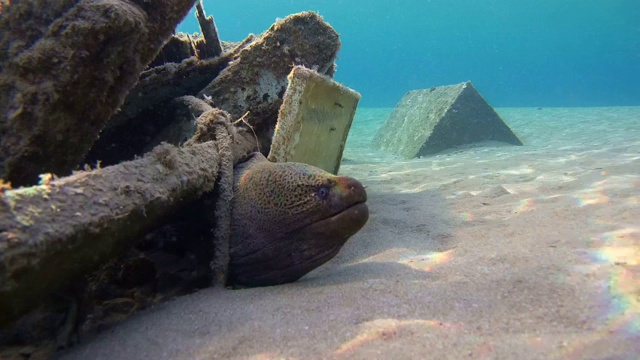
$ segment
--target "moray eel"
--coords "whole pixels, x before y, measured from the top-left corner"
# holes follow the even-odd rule
[[[365,225],[369,215],[366,203],[366,191],[360,182],[348,177],[336,176],[318,168],[300,163],[271,163],[261,153],[254,153],[249,160],[236,166],[234,170],[234,198],[232,202],[229,275],[228,284],[234,287],[247,287],[276,285],[295,281],[335,256],[347,240]]]

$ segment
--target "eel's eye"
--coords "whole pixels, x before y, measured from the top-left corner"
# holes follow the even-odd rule
[[[325,186],[320,186],[316,191],[317,196],[321,199],[323,200],[329,197],[330,192],[329,188]]]

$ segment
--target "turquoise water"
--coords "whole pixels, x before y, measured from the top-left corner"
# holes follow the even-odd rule
[[[225,2],[204,0],[205,11],[214,16],[222,40],[239,41],[249,33],[261,33],[277,19],[292,13],[307,10],[317,11],[341,34],[342,48],[339,54],[337,80],[362,93],[361,107],[393,107],[407,90],[454,84],[470,79],[493,106],[504,107],[549,106],[623,106],[640,105],[640,16],[640,0],[420,0],[390,1],[340,0],[237,0]],[[199,30],[194,15],[190,14],[178,29],[191,33]]]

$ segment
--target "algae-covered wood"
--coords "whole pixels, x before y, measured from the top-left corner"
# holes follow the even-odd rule
[[[195,0],[160,0],[149,3],[145,1],[18,1],[8,2],[0,14],[0,89],[0,177],[17,185],[29,185],[37,183],[39,174],[48,172],[66,176],[79,165],[109,119],[122,103],[129,90],[135,85],[140,73],[154,58],[192,6]]]
[[[301,12],[279,20],[238,54],[236,58],[208,85],[198,93],[198,98],[211,97],[215,107],[230,113],[233,118],[240,118],[246,114],[245,121],[252,126],[258,136],[261,151],[264,155],[268,154],[279,111],[287,85],[287,78],[295,64],[318,69],[318,73],[332,74],[334,62],[340,47],[339,34],[315,12]]]
[[[176,210],[222,185],[220,176],[254,149],[252,142],[248,142],[230,126],[229,115],[214,108],[198,118],[198,133],[182,148],[163,143],[141,158],[96,170],[80,172],[65,178],[47,180],[37,186],[14,189],[2,188],[0,192],[0,310],[0,328],[40,303],[56,290],[63,289],[75,280],[121,253],[123,248],[127,248],[132,240],[154,227]],[[235,142],[232,149],[228,138],[233,134]],[[225,164],[224,158],[231,159],[233,164]],[[228,206],[230,199],[226,198],[222,206]]]
[[[333,81],[327,77],[323,76],[312,70],[299,66],[294,68],[289,76],[289,84],[280,111],[268,159],[277,162],[300,162],[312,165],[334,174],[338,173],[346,140],[360,99],[360,94]]]

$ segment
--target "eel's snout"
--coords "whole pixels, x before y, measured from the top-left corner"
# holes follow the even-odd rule
[[[360,181],[350,177],[342,176],[337,178],[332,196],[330,202],[325,210],[325,216],[335,216],[346,211],[352,207],[359,204],[365,204],[367,200],[367,194],[365,188]],[[345,221],[346,223],[350,223],[352,221]],[[368,212],[365,221],[368,216]],[[358,224],[360,221],[356,221]]]
[[[353,205],[366,202],[367,196],[365,188],[360,181],[350,177],[339,177],[337,183],[340,190],[340,193],[344,196],[344,200],[347,205]]]
[[[339,177],[338,184],[340,191],[341,199],[338,212],[326,220],[326,226],[335,233],[327,237],[338,239],[339,246],[342,246],[347,239],[361,229],[367,222],[369,215],[368,208],[366,204],[367,194],[364,186],[358,180],[348,177]]]

